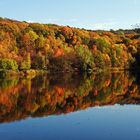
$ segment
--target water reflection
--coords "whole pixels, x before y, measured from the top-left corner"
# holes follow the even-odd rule
[[[125,104],[140,104],[140,89],[139,85],[134,81],[136,81],[134,76],[130,76],[130,74],[122,72],[117,73],[110,73],[94,74],[90,77],[84,76],[72,75],[68,75],[44,76],[44,75],[36,77],[32,79],[28,78],[0,79],[0,123],[7,122],[12,122],[12,121],[24,119],[28,117],[40,117],[52,115],[58,115],[64,113],[68,113],[80,110],[83,110],[90,107],[111,105],[118,104],[122,105]]]

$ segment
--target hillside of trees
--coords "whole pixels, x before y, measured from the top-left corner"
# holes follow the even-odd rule
[[[113,68],[124,69],[137,68],[140,62],[140,29],[127,30],[123,30],[113,31],[115,30],[107,31],[96,31],[81,29],[76,28],[67,26],[60,26],[52,24],[48,24],[30,23],[17,21],[4,18],[0,18],[0,70],[6,70],[21,71],[33,69],[34,70],[44,70],[57,72],[61,71],[65,72],[68,71],[88,72],[97,69]]]

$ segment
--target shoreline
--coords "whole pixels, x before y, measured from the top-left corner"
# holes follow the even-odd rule
[[[133,71],[133,69],[117,68],[102,68],[104,69],[98,68],[96,68],[91,71],[93,72],[89,72],[73,71],[75,70],[71,71],[54,71],[42,70],[44,69],[37,70],[33,69],[20,71],[18,69],[17,71],[11,70],[0,70],[0,78],[13,77],[28,77],[33,78],[40,75],[49,74],[75,74],[82,75],[86,74],[87,75],[91,75],[92,73],[96,73],[111,72],[122,72],[129,71]]]

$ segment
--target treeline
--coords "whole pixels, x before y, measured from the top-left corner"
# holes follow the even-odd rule
[[[13,20],[0,18],[0,70],[15,70],[20,71],[33,69],[37,70],[60,71],[91,71],[98,68],[102,69],[106,68],[110,68],[129,69],[134,67],[139,64],[140,56],[139,58],[140,38],[140,33],[138,29],[136,30],[100,31],[92,31],[65,26],[61,26],[50,24],[29,23],[25,22],[21,22]]]
[[[76,77],[74,75],[70,76],[66,75],[60,76],[56,78],[52,77],[38,76],[32,79],[26,78],[19,79],[19,77],[15,79],[0,79],[0,122],[7,122],[24,119],[31,116],[34,117],[40,117],[52,115],[58,115],[64,113],[68,113],[80,110],[86,109],[89,107],[100,106],[104,106],[118,104],[124,105],[125,104],[140,104],[140,87],[138,82],[136,84],[135,77],[131,76],[127,73],[122,72],[120,73],[109,73],[95,74],[87,78],[82,76]]]

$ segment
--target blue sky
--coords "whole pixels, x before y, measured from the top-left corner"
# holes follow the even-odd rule
[[[53,23],[61,25],[67,25],[81,28],[92,29],[110,29],[127,28],[131,28],[131,25],[135,25],[136,23],[140,23],[140,0],[0,0],[0,16],[19,20],[24,21],[36,22],[45,23]]]

